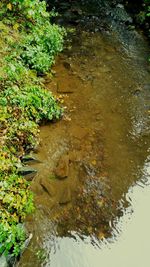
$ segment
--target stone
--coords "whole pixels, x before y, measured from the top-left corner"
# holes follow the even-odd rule
[[[0,257],[0,267],[8,267],[8,265],[6,257],[3,255]]]
[[[70,131],[73,136],[78,139],[81,140],[86,137],[89,133],[89,130],[85,128],[78,125],[74,125],[71,129],[71,131]]]
[[[133,23],[133,20],[130,16],[125,9],[123,5],[119,4],[115,7],[117,8],[114,8],[112,15],[114,19],[120,21],[120,22],[124,22]]]
[[[133,93],[134,96],[138,96],[142,94],[140,93],[143,92],[139,89],[136,89]]]
[[[77,87],[76,82],[73,82],[71,77],[67,77],[69,78],[67,80],[66,77],[62,77],[61,79],[57,84],[57,93],[63,94],[67,94],[68,92],[68,94],[73,93],[75,92],[76,88]]]
[[[34,175],[38,172],[37,171],[36,169],[24,166],[19,168],[18,169],[18,173],[24,176],[31,174],[30,175],[32,174]]]
[[[70,63],[66,61],[65,62],[64,60],[63,65],[67,70],[72,70],[71,63]]]
[[[59,179],[63,179],[68,177],[69,171],[69,156],[67,155],[63,155],[60,159],[56,168],[54,172],[57,178]]]
[[[40,184],[44,190],[45,191],[47,192],[50,197],[53,197],[55,194],[55,189],[49,178],[43,177],[42,177],[40,181]]]
[[[34,162],[40,162],[38,159],[31,155],[24,155],[23,157],[22,155],[21,161],[25,163]]]
[[[24,249],[27,248],[33,236],[33,234],[31,232],[26,240],[25,239],[24,245]]]
[[[35,179],[31,184],[30,188],[32,192],[36,195],[40,195],[40,197],[43,193],[43,188],[40,184],[38,180],[39,179]]]
[[[78,162],[83,161],[81,160],[85,157],[84,156],[83,154],[84,154],[82,150],[72,150],[74,151],[69,151],[69,158],[70,162]],[[70,173],[70,168],[69,171]]]
[[[62,190],[61,194],[60,195],[59,204],[66,204],[70,202],[71,202],[71,191],[69,186],[67,184]]]

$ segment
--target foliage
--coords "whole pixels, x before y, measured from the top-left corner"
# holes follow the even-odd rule
[[[46,5],[45,1],[33,0],[2,0],[3,4],[2,8],[3,12],[0,17],[4,16],[3,21],[8,24],[12,26],[14,30],[22,30],[23,34],[25,34],[25,38],[22,38],[22,41],[19,45],[15,44],[20,52],[18,56],[22,58],[24,63],[28,65],[29,67],[38,71],[39,72],[47,72],[54,62],[54,59],[57,54],[62,51],[64,37],[66,33],[64,29],[54,24],[52,25],[50,22],[50,17],[57,15],[53,12],[49,13],[46,10]],[[26,33],[28,30],[28,36]],[[25,29],[25,33],[23,32]]]
[[[149,6],[148,2],[150,1],[144,1],[146,0],[142,1],[143,2],[141,6],[139,7],[138,5],[139,11],[137,15],[136,13],[136,18],[138,23],[143,24],[144,24],[147,18],[147,16],[149,12]]]
[[[63,39],[65,35],[64,29],[50,23],[51,16],[46,10],[46,2],[37,0],[2,0],[0,3],[0,48],[1,52],[0,63],[0,208],[0,253],[11,253],[17,256],[23,248],[26,237],[25,230],[23,226],[23,222],[27,214],[34,210],[33,203],[33,196],[29,189],[30,185],[25,178],[21,177],[18,172],[18,167],[22,166],[20,158],[25,154],[27,150],[31,150],[38,145],[38,132],[39,134],[38,124],[43,121],[52,121],[60,118],[62,111],[57,102],[50,92],[45,89],[42,83],[42,79],[36,74],[47,72],[54,62],[55,56],[63,49]]]
[[[36,26],[28,36],[25,43],[23,47],[23,52],[21,56],[24,62],[33,69],[38,70],[36,71],[43,72],[48,71],[49,67],[54,63],[54,58],[58,52],[62,51],[63,45],[63,37],[65,34],[64,30],[60,28],[56,25],[51,25],[48,21],[43,24]]]
[[[31,120],[33,120],[38,123],[44,119],[48,120],[59,119],[59,118],[61,114],[61,110],[58,106],[54,98],[51,93],[46,90],[43,89],[39,86],[26,86],[24,87],[20,90],[18,86],[14,86],[9,88],[9,87],[1,94],[0,101],[1,105],[7,105],[7,107],[12,107],[15,112],[15,116],[17,117],[21,114],[26,114],[27,117]]]
[[[125,4],[131,13],[132,13],[135,20],[136,24],[140,24],[140,26],[142,26],[145,31],[145,32],[149,34],[150,22],[149,18],[150,16],[150,0],[141,0],[136,3],[129,1],[125,2]]]
[[[25,232],[21,224],[15,224],[11,226],[8,223],[8,225],[4,223],[6,222],[0,224],[0,241],[1,245],[0,249],[0,253],[4,253],[6,256],[11,250],[12,255],[17,256],[24,247],[24,243],[26,238]],[[4,211],[0,212],[0,217],[2,213],[3,214],[5,214],[1,212],[3,212]],[[8,219],[6,215],[6,220]]]
[[[41,17],[45,18],[45,19],[49,17],[49,15],[46,11],[46,5],[45,1],[35,0],[2,0],[4,9],[5,11],[6,9],[9,14],[15,14],[16,17],[20,19],[24,19],[24,18],[32,21],[33,20],[39,22],[39,21],[41,18]]]
[[[1,177],[0,185],[1,191],[0,201],[2,203],[5,216],[5,221],[6,219],[6,214],[9,212],[11,214],[11,218],[8,218],[11,224],[15,222],[19,223],[20,222],[25,218],[26,214],[33,210],[32,195],[28,189],[27,191],[29,185],[25,179],[21,177],[16,173],[15,172],[7,175],[7,179],[3,177]]]
[[[17,255],[23,247],[26,236],[23,228],[21,224],[20,224],[23,220],[27,214],[33,211],[33,198],[32,193],[28,190],[29,186],[28,182],[23,178],[17,174],[17,164],[19,164],[19,159],[11,154],[7,147],[3,147],[0,154],[1,165],[0,172],[0,203],[1,207],[0,214],[0,245],[1,243],[0,249],[0,253],[4,253],[6,254],[10,251],[13,255]]]

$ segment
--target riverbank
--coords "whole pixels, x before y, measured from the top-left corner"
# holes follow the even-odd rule
[[[55,246],[57,241],[64,237],[85,240],[89,238],[91,244],[99,244],[103,241],[111,240],[113,230],[114,220],[122,215],[125,207],[130,204],[125,197],[129,187],[135,183],[140,177],[144,163],[149,153],[149,129],[148,122],[149,108],[148,95],[150,80],[147,60],[149,48],[143,37],[134,30],[130,31],[128,23],[130,18],[121,6],[114,9],[107,9],[107,17],[105,11],[101,16],[85,13],[80,9],[69,7],[69,14],[55,19],[61,24],[72,28],[72,49],[70,44],[61,56],[57,58],[56,66],[53,70],[53,79],[48,75],[42,78],[43,72],[39,69],[31,71],[26,61],[30,59],[32,67],[36,67],[35,61],[32,61],[28,53],[22,60],[27,68],[25,76],[24,69],[18,72],[16,66],[11,68],[14,74],[22,75],[23,79],[18,86],[18,76],[12,76],[15,88],[3,96],[3,107],[9,100],[12,106],[12,100],[16,99],[14,105],[17,109],[11,111],[16,120],[11,133],[17,128],[17,141],[13,135],[11,142],[15,141],[15,150],[14,154],[17,161],[15,169],[18,176],[18,163],[21,164],[22,155],[34,148],[38,131],[36,125],[34,134],[28,138],[27,131],[25,136],[28,140],[24,142],[24,134],[18,133],[17,122],[24,127],[25,123],[20,123],[20,109],[24,108],[32,122],[40,123],[43,117],[51,120],[51,104],[54,117],[58,118],[61,114],[61,110],[48,90],[50,90],[64,106],[65,112],[63,119],[59,122],[41,127],[40,142],[37,153],[30,155],[30,159],[35,158],[39,163],[32,164],[33,169],[37,169],[37,174],[30,184],[20,177],[19,183],[26,183],[29,189],[33,191],[36,209],[34,214],[26,217],[26,227],[33,237],[27,249],[23,254],[18,264],[20,266],[49,266],[52,256],[51,251]],[[7,33],[20,34],[20,29],[16,29],[19,25],[13,24],[14,28],[4,24]],[[28,83],[28,76],[35,90],[25,90],[24,83]],[[57,263],[66,266],[65,253],[61,263],[58,257],[53,264]],[[18,38],[12,36],[11,50]],[[22,246],[26,238],[21,236]],[[72,263],[69,258],[67,263],[70,267]],[[19,140],[23,143],[16,148]],[[80,265],[84,267],[81,256]],[[8,159],[8,154],[4,154],[4,158]],[[74,248],[70,247],[70,256]],[[28,102],[29,93],[32,100]],[[10,123],[14,122],[11,115]],[[31,148],[27,145],[30,140]],[[41,89],[41,84],[46,90]],[[48,63],[44,60],[44,66]],[[76,18],[72,19],[74,13]],[[13,243],[10,252],[14,247]],[[28,104],[24,107],[24,102]],[[19,216],[19,221],[23,222]],[[39,37],[44,39],[43,35]]]
[[[59,119],[62,114],[62,110],[59,106],[56,99],[44,87],[43,80],[39,77],[49,70],[54,61],[55,56],[63,49],[63,37],[65,33],[64,29],[49,23],[50,15],[46,11],[46,5],[37,1],[32,2],[32,5],[11,1],[1,1],[0,8],[0,48],[1,52],[0,67],[0,145],[0,204],[1,208],[0,215],[0,255],[9,255],[8,259],[18,256],[24,248],[26,239],[28,235],[25,230],[23,223],[26,215],[34,211],[33,199],[33,195],[30,189],[30,182],[21,175],[26,173],[23,162],[26,154],[36,148],[38,144],[39,126],[43,121],[53,121]]]

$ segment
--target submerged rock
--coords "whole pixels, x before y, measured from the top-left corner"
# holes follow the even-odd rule
[[[72,67],[70,62],[65,61],[64,60],[63,65],[67,70],[72,70]]]
[[[45,191],[47,192],[49,196],[53,197],[55,194],[55,190],[52,183],[49,181],[51,180],[45,177],[42,177],[40,181],[40,184],[44,190]]]
[[[84,139],[85,138],[86,138],[89,133],[89,130],[86,128],[82,127],[79,125],[74,125],[71,129],[71,133],[73,136],[74,137],[80,140]]]
[[[74,93],[75,89],[76,89],[75,86],[73,86],[71,82],[69,80],[67,81],[63,80],[65,81],[59,81],[59,83],[57,85],[57,93],[66,94]]]
[[[111,17],[112,15],[113,19],[124,23],[133,23],[133,20],[126,11],[123,5],[119,4],[113,9],[112,13],[111,11]]]
[[[59,179],[63,179],[68,177],[69,173],[69,156],[67,155],[63,155],[60,159],[56,168],[54,172],[57,178]]]
[[[24,244],[24,248],[21,253],[21,256],[25,250],[28,246],[33,236],[33,234],[31,232],[28,237],[25,241]]]
[[[59,204],[66,204],[70,202],[71,202],[71,190],[69,186],[68,185],[66,186],[62,189],[62,191],[60,195]]]

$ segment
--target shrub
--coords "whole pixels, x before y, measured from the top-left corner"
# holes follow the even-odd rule
[[[65,33],[64,29],[61,28],[56,25],[51,25],[48,21],[44,24],[41,24],[35,27],[34,28],[32,32],[28,36],[23,47],[23,51],[21,55],[21,56],[25,64],[26,64],[31,68],[36,70],[40,72],[44,72],[48,71],[51,66],[54,62],[54,59],[57,54],[62,51],[63,45],[63,40]]]
[[[62,111],[57,102],[50,92],[44,89],[42,83],[42,79],[37,76],[37,72],[47,72],[54,62],[56,55],[63,49],[63,40],[65,33],[64,29],[50,23],[50,15],[46,11],[46,3],[38,0],[2,0],[0,3],[0,17],[2,21],[0,23],[0,48],[2,52],[0,60],[0,130],[1,134],[0,139],[0,204],[1,208],[0,213],[0,254],[5,253],[10,253],[17,256],[23,248],[26,237],[26,234],[23,225],[23,221],[27,214],[33,211],[33,197],[30,191],[28,182],[18,174],[18,169],[21,165],[20,159],[27,149],[33,149],[38,143],[38,132],[39,134],[38,124],[45,120],[51,121],[60,118]]]
[[[6,13],[6,9],[8,11],[9,15],[14,15],[15,13],[16,18],[23,19],[24,21],[24,18],[33,21],[37,21],[38,23],[41,19],[41,17],[46,19],[47,17],[48,19],[49,15],[46,11],[46,3],[45,1],[35,0],[2,0],[4,9]]]

